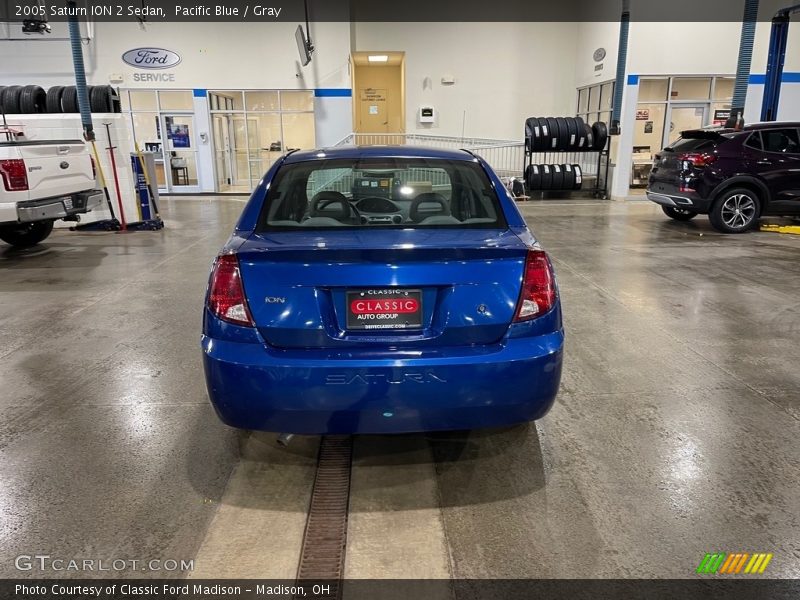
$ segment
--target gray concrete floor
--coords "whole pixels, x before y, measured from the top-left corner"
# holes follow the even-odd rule
[[[721,237],[702,218],[686,225],[669,221],[649,202],[530,202],[522,210],[554,259],[560,282],[568,339],[562,392],[552,413],[536,424],[471,433],[357,438],[355,446],[347,570],[350,577],[690,577],[706,551],[774,552],[768,575],[800,578],[800,266],[800,238],[767,233]],[[313,474],[317,438],[303,438],[282,451],[268,434],[242,435],[220,424],[206,400],[198,344],[203,293],[210,263],[242,208],[241,199],[164,199],[165,231],[127,234],[57,232],[40,247],[23,253],[0,247],[0,482],[0,577],[42,576],[38,571],[18,572],[13,563],[18,555],[46,554],[56,558],[195,559],[193,577],[294,577]],[[181,573],[122,571],[114,576],[185,576]]]

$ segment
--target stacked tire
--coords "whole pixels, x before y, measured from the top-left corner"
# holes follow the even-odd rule
[[[583,182],[583,173],[579,164],[530,164],[526,169],[524,175],[525,181],[528,191],[565,191],[580,190]]]
[[[21,86],[13,85],[4,87],[0,86],[0,108],[6,114],[23,114],[46,113],[54,114],[65,113],[79,113],[77,90],[75,86],[54,86],[45,91],[41,86],[33,85]],[[121,112],[116,92],[112,86],[103,86],[87,86],[91,113],[99,113]]]
[[[22,86],[16,85],[0,87],[0,105],[6,114],[25,114],[42,113],[46,112],[46,92],[42,87],[35,85]]]
[[[608,138],[608,129],[605,123],[597,122],[590,126],[580,117],[551,117],[543,118],[531,117],[525,121],[525,147],[528,152],[581,152],[600,151],[605,149]]]

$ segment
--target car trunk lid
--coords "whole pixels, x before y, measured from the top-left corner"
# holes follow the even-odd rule
[[[651,180],[657,182],[675,182],[686,169],[686,155],[699,156],[713,153],[718,142],[724,138],[723,134],[729,130],[701,130],[683,131],[678,140],[655,155],[651,176]]]
[[[13,145],[24,161],[26,168],[30,200],[63,196],[95,188],[95,179],[90,157],[82,140],[54,140],[52,141],[18,142]]]
[[[252,235],[238,250],[244,287],[255,323],[267,343],[280,348],[298,348],[451,346],[495,343],[503,337],[513,318],[520,290],[527,246],[510,230],[459,229],[391,229],[348,231],[268,232]],[[395,302],[412,301],[404,307]]]

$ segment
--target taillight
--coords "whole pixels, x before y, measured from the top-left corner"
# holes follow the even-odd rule
[[[244,293],[238,261],[236,255],[223,255],[218,257],[215,263],[210,282],[210,289],[208,299],[208,307],[214,315],[223,320],[237,325],[254,326]]]
[[[6,191],[27,191],[29,188],[26,167],[23,159],[6,159],[0,161],[0,176],[2,176],[3,182]]]
[[[684,170],[686,170],[692,166],[697,167],[704,167],[711,164],[717,160],[717,156],[712,153],[699,153],[693,152],[691,153],[686,153],[682,154],[677,157],[681,163]]]
[[[97,173],[95,160],[94,158],[90,156],[92,171],[93,175],[93,179],[97,179]]]
[[[517,307],[514,322],[521,322],[528,321],[546,313],[554,306],[557,298],[556,286],[553,271],[547,254],[540,250],[529,250],[527,256],[523,276],[521,292]]]

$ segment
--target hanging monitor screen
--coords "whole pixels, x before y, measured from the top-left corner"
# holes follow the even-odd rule
[[[308,65],[311,61],[311,57],[306,39],[306,36],[303,30],[302,25],[298,25],[295,34],[295,36],[302,66]]]

